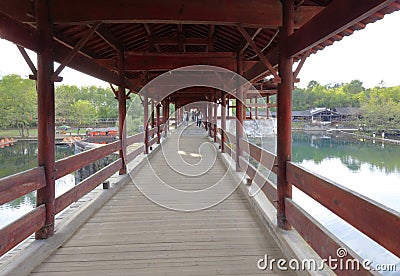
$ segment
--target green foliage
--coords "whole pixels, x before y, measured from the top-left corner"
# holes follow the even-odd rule
[[[17,75],[9,75],[3,77],[0,81],[0,126],[5,127],[18,127],[21,137],[29,136],[29,127],[36,125],[37,119],[37,96],[34,82],[30,80],[24,79]]]
[[[302,89],[296,87],[293,92],[293,110],[306,110],[318,107],[325,107],[333,109],[339,107],[361,107],[362,123],[369,131],[389,131],[395,129],[400,129],[400,86],[390,87],[385,87],[383,83],[376,87],[369,89],[364,88],[361,81],[354,80],[349,83],[335,84],[331,84],[324,86],[315,81],[310,81],[306,89]]]
[[[375,131],[379,131],[392,132],[393,129],[400,129],[400,86],[387,88],[383,87],[376,87],[371,89],[367,91],[366,97],[361,99],[361,109],[363,116],[362,120],[363,124],[367,130]]]
[[[94,106],[87,100],[77,100],[79,101],[73,103],[71,106],[71,118],[75,123],[75,125],[80,126],[88,126],[94,123],[94,119],[96,118],[96,110]]]

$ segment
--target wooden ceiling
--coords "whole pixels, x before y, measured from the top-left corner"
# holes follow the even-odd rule
[[[135,91],[155,76],[172,69],[184,66],[201,64],[218,66],[237,71],[237,55],[243,55],[244,76],[253,83],[262,82],[264,77],[271,73],[257,53],[255,46],[263,54],[274,67],[278,65],[279,41],[279,28],[282,23],[282,6],[279,0],[207,0],[195,1],[173,0],[154,0],[140,1],[118,0],[49,0],[50,16],[54,24],[54,49],[56,61],[62,62],[79,43],[83,44],[67,66],[112,83],[119,84],[117,61],[122,51],[124,55],[124,70],[127,86]],[[295,30],[283,47],[295,60],[328,46],[357,30],[363,29],[367,24],[383,18],[384,15],[400,9],[400,1],[317,0],[296,0],[295,5]],[[0,5],[0,36],[31,50],[40,51],[40,41],[36,30],[35,1],[29,0],[1,0]]]

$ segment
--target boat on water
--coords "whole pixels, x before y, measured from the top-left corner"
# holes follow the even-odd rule
[[[1,139],[0,142],[0,148],[8,147],[9,146],[13,146],[15,142],[16,142],[18,141],[12,138],[3,138],[5,139]]]

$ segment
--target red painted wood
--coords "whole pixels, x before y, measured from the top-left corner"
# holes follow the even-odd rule
[[[275,186],[263,175],[252,165],[249,163],[242,157],[240,157],[239,160],[241,168],[246,169],[246,173],[253,182],[257,184],[258,187],[261,187],[261,190],[272,204],[273,204],[276,209],[277,205],[277,190]]]
[[[144,117],[143,115],[143,119],[144,135],[144,142],[145,146],[144,153],[147,154],[148,154],[149,150],[149,128],[149,122],[148,117],[149,119],[148,97],[146,93],[144,96],[143,94]]]
[[[293,65],[293,59],[288,57],[283,51],[280,51],[279,56],[279,75],[282,81],[278,84],[277,105],[277,161],[278,165],[277,184],[278,199],[277,218],[278,226],[284,229],[290,229],[290,226],[286,219],[285,212],[285,198],[292,198],[292,187],[286,178],[286,162],[291,160],[292,150],[292,116],[292,91],[294,86],[292,69]],[[287,42],[287,37],[294,32],[294,0],[288,0],[283,2],[283,25],[279,31],[279,44],[282,45]]]
[[[45,187],[45,180],[44,167],[38,167],[33,169],[32,169],[19,173],[0,179],[0,205],[11,201],[31,192],[39,189]]]
[[[118,122],[119,120],[118,128],[119,138],[121,142],[121,147],[119,151],[119,156],[122,160],[122,164],[121,168],[119,172],[120,175],[126,174],[127,170],[125,161],[126,155],[126,146],[127,148],[126,139],[126,129],[125,125],[126,113],[126,99],[127,99],[125,90],[124,81],[125,76],[124,69],[124,65],[125,67],[124,61],[125,57],[123,52],[119,52],[117,61],[118,69],[118,74],[120,79],[119,83],[117,96],[118,102]]]
[[[82,153],[63,159],[56,161],[56,172],[55,177],[57,179],[68,174],[88,165],[104,157],[120,150],[121,148],[121,142],[119,140],[101,147],[82,152]]]
[[[120,169],[123,163],[121,157],[119,159],[110,164],[94,174],[84,180],[65,193],[60,196],[56,198],[55,204],[56,208],[55,207],[56,213],[58,213],[88,193],[100,184],[111,176]]]
[[[222,91],[221,102],[221,137],[220,142],[221,148],[221,152],[225,152],[226,133],[226,126],[227,108],[227,99],[226,92]]]
[[[236,128],[235,126],[236,134],[235,140],[236,146],[236,159],[235,157],[236,165],[236,171],[241,171],[239,160],[239,157],[243,155],[243,153],[240,147],[240,140],[243,136],[243,116],[245,113],[244,105],[243,101],[243,88],[239,86],[236,90]],[[242,54],[237,57],[237,65],[238,69],[237,72],[239,75],[243,75],[243,65],[242,63],[243,59]]]
[[[131,145],[135,143],[143,142],[144,138],[144,132],[143,132],[127,137],[126,139],[126,143],[127,145]]]
[[[247,153],[253,158],[259,162],[266,168],[274,172],[275,174],[278,171],[276,166],[274,166],[274,165],[276,161],[276,155],[273,154],[268,151],[257,146],[241,138],[240,143],[241,149]]]
[[[161,134],[160,132],[162,131],[160,123],[161,123],[160,116],[160,110],[161,106],[162,105],[158,104],[156,106],[156,120],[157,136],[157,143],[160,144]]]
[[[288,37],[288,39],[285,43],[286,54],[291,57],[295,56],[304,52],[346,29],[358,22],[379,11],[394,2],[396,0],[371,0],[367,1],[349,0],[338,0],[334,1],[302,27],[294,33]]]
[[[194,53],[192,54],[182,54],[176,55],[168,54],[170,55],[162,54],[131,54],[127,56],[126,61],[125,69],[131,71],[141,71],[145,70],[152,71],[166,71],[181,67],[193,65],[209,65],[221,67],[234,71],[236,71],[236,61],[235,56],[230,53],[215,53],[217,54],[209,53]]]
[[[12,223],[0,229],[0,256],[7,252],[24,240],[32,234],[39,230],[45,225],[46,211],[45,206],[41,205],[31,211],[23,216]]]
[[[55,110],[54,83],[52,80],[52,75],[54,71],[53,36],[53,26],[50,20],[48,8],[49,4],[48,0],[38,0],[35,2],[36,20],[36,25],[41,43],[42,48],[39,55],[37,55],[37,84],[38,106],[38,166],[43,166],[45,170],[45,186],[37,191],[36,203],[38,207],[44,203],[46,207],[46,219],[45,226],[35,234],[37,239],[45,239],[53,235],[54,229],[55,203]]]
[[[151,146],[157,142],[157,137],[155,137],[150,140],[149,141],[148,145]]]
[[[292,163],[287,163],[287,175],[288,181],[340,217],[396,255],[400,258],[400,213],[392,210],[374,201],[352,191],[338,184],[319,176],[312,172]]]
[[[133,23],[137,22],[150,23],[160,22],[169,23],[195,23],[231,25],[235,23],[240,22],[247,26],[278,27],[281,23],[281,6],[279,1],[273,0],[261,1],[253,0],[249,0],[244,3],[240,0],[222,0],[217,2],[212,0],[205,0],[201,2],[191,1],[186,1],[183,6],[180,0],[163,0],[143,2],[139,5],[131,1],[123,0],[116,0],[112,1],[102,0],[87,0],[83,2],[78,0],[58,0],[52,6],[53,15],[55,23],[70,22],[81,23],[99,21],[108,22],[117,21],[121,23]],[[265,15],[268,10],[268,16]]]
[[[360,264],[360,270],[342,270],[338,269],[334,270],[336,275],[372,275],[369,270],[364,269],[362,265],[363,259],[350,249],[322,225],[306,212],[303,209],[290,199],[286,199],[286,215],[289,222],[303,238],[318,254],[323,259],[342,259],[345,265],[347,261],[354,260],[358,260]],[[345,248],[347,252],[347,256],[340,258],[336,255],[339,248]],[[337,264],[339,264],[338,260]]]
[[[7,15],[0,12],[0,37],[7,40],[11,41],[18,45],[31,50],[36,51],[39,49],[39,36],[36,29],[18,22],[13,19]]]
[[[144,152],[144,145],[143,145],[138,148],[134,150],[130,153],[128,154],[126,159],[128,163],[134,159],[139,155]]]

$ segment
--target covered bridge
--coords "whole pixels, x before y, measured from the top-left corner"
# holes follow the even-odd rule
[[[32,272],[45,275],[74,274],[178,274],[193,275],[266,273],[257,268],[257,263],[266,253],[272,258],[307,258],[303,254],[323,259],[337,255],[338,248],[347,248],[345,259],[361,259],[358,255],[344,244],[292,200],[292,184],[394,254],[400,256],[400,223],[399,214],[292,163],[291,154],[292,89],[301,68],[308,56],[399,9],[400,1],[378,0],[262,0],[187,1],[183,0],[143,1],[113,0],[1,0],[0,5],[0,37],[16,43],[32,72],[30,78],[37,82],[38,102],[38,167],[0,180],[0,205],[33,191],[37,191],[37,208],[0,230],[0,254],[4,254],[34,233],[36,240],[3,263],[1,273],[14,275]],[[69,158],[55,161],[55,132],[54,82],[62,82],[62,71],[66,66],[110,83],[119,103],[119,139],[115,142]],[[259,103],[247,99],[266,98],[277,93],[277,156],[245,140],[242,125],[246,107],[259,107]],[[117,150],[120,158],[59,197],[55,197],[55,180]],[[61,223],[55,222],[55,216],[115,173],[120,172],[119,182],[83,211],[77,207],[68,210],[76,216]],[[127,101],[132,93],[139,93],[144,103],[144,133],[127,136],[124,128]],[[203,112],[208,134],[218,146],[208,143],[203,130],[179,127],[185,106],[192,103]],[[226,132],[226,99],[236,99],[236,133]],[[156,185],[160,179],[179,190],[201,190],[212,191],[197,197],[178,197],[163,185]],[[273,184],[248,161],[249,156],[277,176],[277,186]],[[177,131],[164,137],[169,128],[170,104],[175,104]],[[229,198],[218,205],[201,205],[228,193],[236,180],[240,189],[234,189]],[[216,105],[222,105],[221,128],[217,128]],[[29,49],[37,53],[37,67],[24,50]],[[222,178],[220,190],[210,189]],[[337,268],[334,273],[345,275],[349,271]],[[174,169],[174,164],[186,168],[184,172]],[[132,180],[125,176],[128,171],[136,185],[128,185]],[[248,196],[248,189],[257,191],[256,196]],[[187,210],[207,209],[195,212],[170,211]],[[363,267],[357,273],[371,273]],[[130,148],[132,143],[139,143],[140,147]],[[142,195],[151,193],[150,201]],[[61,64],[54,68],[55,61]]]

